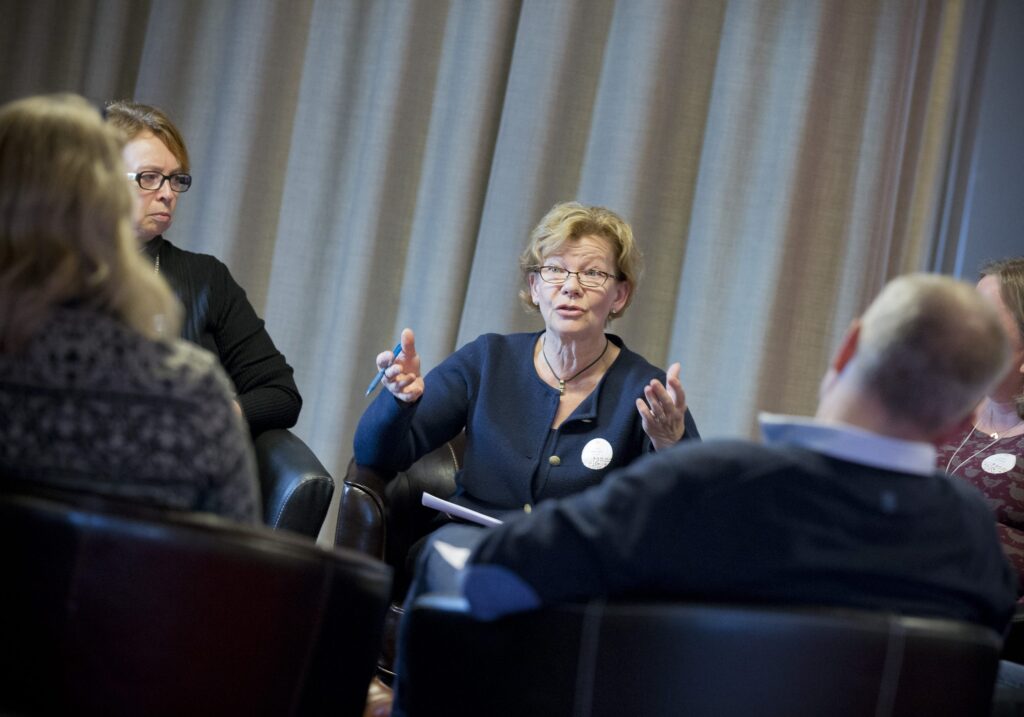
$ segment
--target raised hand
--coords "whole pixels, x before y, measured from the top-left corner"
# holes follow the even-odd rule
[[[667,387],[655,378],[644,388],[644,399],[636,399],[636,407],[641,417],[643,429],[650,438],[656,451],[660,451],[673,445],[681,439],[685,431],[686,397],[679,378],[681,367],[678,361],[669,367],[666,376]]]
[[[423,378],[420,374],[420,360],[415,348],[413,331],[407,327],[401,334],[401,349],[396,357],[391,351],[385,351],[377,355],[376,362],[378,369],[384,369],[383,384],[387,390],[400,400],[409,403],[417,401],[422,395],[424,388]]]

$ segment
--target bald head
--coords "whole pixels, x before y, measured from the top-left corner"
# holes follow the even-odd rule
[[[978,403],[990,388],[1005,372],[1009,358],[1008,342],[998,316],[972,286],[941,275],[915,274],[897,278],[887,285],[863,315],[854,359],[851,363],[852,378],[863,392],[871,396],[894,424],[924,435],[937,435],[962,420]]]

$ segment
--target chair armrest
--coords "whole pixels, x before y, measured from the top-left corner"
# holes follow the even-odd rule
[[[405,471],[397,472],[357,464],[354,459],[350,460],[341,490],[335,539],[335,545],[353,549],[383,560],[397,569],[396,586],[402,587],[407,554],[411,545],[430,530],[437,513],[420,505],[424,489],[446,498],[455,490],[455,478],[464,450],[464,435],[460,434],[451,441],[422,457]]]
[[[288,530],[316,538],[326,515],[334,489],[334,480],[308,446],[288,429],[273,429],[260,434],[255,440],[254,444],[264,505],[264,522],[273,528]]]
[[[370,468],[359,466],[351,459],[341,489],[335,538],[335,545],[363,552],[381,560],[385,559],[386,537],[386,511],[385,488],[390,476],[385,476]]]

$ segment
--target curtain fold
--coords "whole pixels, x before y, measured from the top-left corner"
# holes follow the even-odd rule
[[[519,307],[517,259],[531,228],[555,202],[571,199],[608,205],[630,220],[646,256],[646,273],[633,306],[610,328],[656,365],[681,360],[688,398],[705,436],[751,435],[758,408],[805,414],[813,410],[819,377],[844,328],[889,277],[924,266],[939,225],[965,5],[962,1],[900,0],[325,0],[149,3],[131,0],[0,0],[0,100],[41,92],[76,91],[97,102],[126,96],[161,106],[179,123],[191,150],[195,188],[182,198],[168,239],[187,249],[215,254],[228,263],[295,369],[305,402],[298,430],[336,476],[344,472],[376,352],[392,347],[403,326],[414,328],[425,370],[480,333],[531,330],[541,324]]]

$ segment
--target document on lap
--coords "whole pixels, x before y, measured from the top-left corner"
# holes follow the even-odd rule
[[[488,515],[478,512],[439,498],[425,491],[422,496],[422,504],[427,507],[446,513],[453,517],[472,522],[485,526],[502,525],[502,521]]]
[[[471,552],[469,548],[458,547],[439,540],[434,543],[434,548],[447,563],[457,570],[463,570]]]

